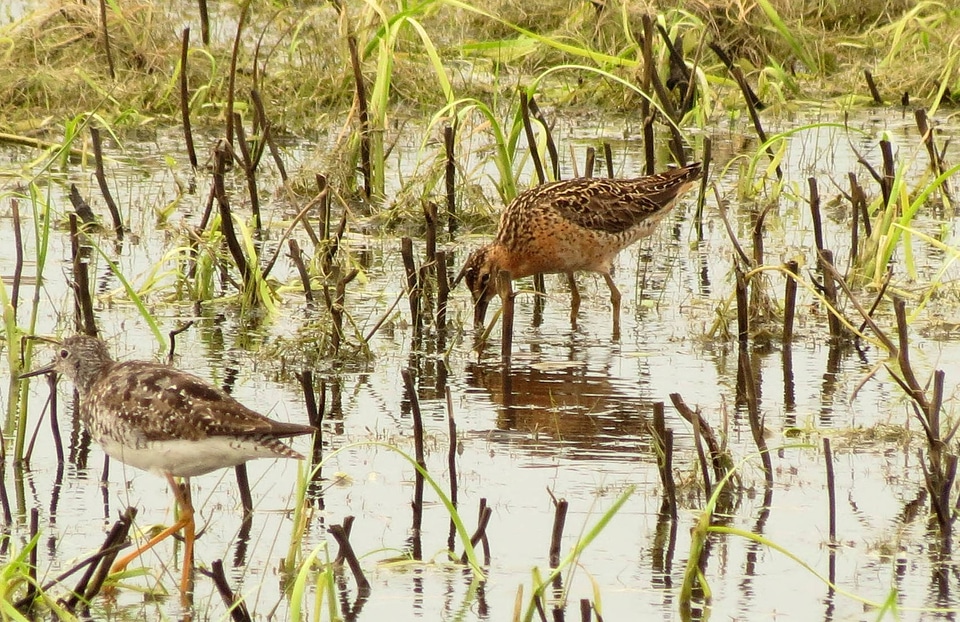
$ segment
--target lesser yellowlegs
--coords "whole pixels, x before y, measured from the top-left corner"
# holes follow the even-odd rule
[[[28,377],[57,371],[72,380],[80,395],[79,415],[90,434],[110,457],[123,463],[164,476],[173,490],[180,511],[178,520],[130,554],[117,561],[112,568],[113,573],[122,570],[133,560],[165,538],[183,530],[185,545],[180,593],[185,597],[189,589],[195,536],[194,510],[189,498],[189,479],[186,491],[181,490],[174,477],[187,478],[243,463],[254,458],[275,457],[299,459],[304,457],[279,439],[314,433],[313,426],[273,421],[244,406],[228,394],[193,375],[162,364],[136,360],[117,362],[113,360],[104,341],[94,337],[79,335],[65,338],[58,346],[56,358],[50,365],[22,375]]]

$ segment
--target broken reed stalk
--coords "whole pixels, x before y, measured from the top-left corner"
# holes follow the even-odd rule
[[[370,199],[372,192],[372,172],[370,134],[370,125],[367,100],[364,81],[362,73],[356,36],[352,34],[347,37],[349,48],[357,98],[358,116],[360,125],[359,132],[361,167],[364,183],[364,197]]]
[[[650,175],[655,173],[654,115],[651,111],[651,104],[648,97],[642,97],[640,104],[640,116],[642,124],[642,129],[644,152],[644,175]],[[652,20],[648,17],[642,20],[643,36],[641,43],[641,52],[643,63],[643,69],[641,79],[641,88],[644,94],[652,93],[652,77],[654,69],[653,48],[653,37]]]
[[[475,546],[479,543],[483,542],[484,558],[484,565],[490,565],[490,554],[488,542],[485,532],[492,514],[492,509],[486,505],[486,498],[481,498],[480,503],[478,524],[477,528],[470,538],[471,546]],[[466,550],[461,557],[461,564],[467,564],[467,559]]]
[[[739,342],[743,345],[747,343],[749,336],[749,314],[747,282],[744,272],[739,263],[736,266],[736,297],[737,307],[738,337]]]
[[[414,544],[413,558],[419,561],[422,557],[422,552],[419,550],[423,508],[424,478],[422,471],[426,471],[424,452],[424,437],[422,416],[418,397],[413,379],[413,372],[408,368],[403,368],[401,372],[406,394],[410,404],[413,423],[413,431],[416,463],[421,468],[416,470],[415,477],[415,484],[414,499],[412,503],[413,515],[413,521],[412,528]]]
[[[224,570],[222,559],[217,559],[212,562],[210,571],[201,568],[200,572],[211,578],[230,614],[230,619],[234,622],[253,622],[246,605],[242,598],[238,598],[230,586]]]
[[[454,128],[447,124],[444,129],[445,165],[445,185],[447,229],[449,235],[453,236],[457,230],[456,199],[456,188],[455,184],[456,178],[455,141]]]
[[[686,164],[686,155],[683,148],[684,147],[683,138],[677,126],[680,116],[668,91],[664,85],[658,73],[656,64],[651,61],[649,77],[662,109],[671,122],[667,124],[671,134],[670,148],[677,162],[682,165]],[[642,21],[645,37],[651,37],[650,45],[652,50],[652,40],[654,29],[652,16],[648,14],[643,14]]]
[[[607,177],[612,179],[615,175],[614,176],[614,171],[612,149],[610,143],[604,142],[602,145],[606,167]]]
[[[823,281],[824,297],[833,309],[839,311],[838,306],[838,292],[836,278],[840,276],[835,269],[829,270],[823,270]],[[829,332],[832,340],[838,342],[843,339],[845,334],[844,327],[837,313],[832,312],[828,312],[828,318]],[[833,267],[833,254],[831,250],[825,249],[818,254],[820,264],[827,264]]]
[[[552,171],[554,180],[560,180],[560,166],[558,149],[552,135],[551,127],[547,122],[544,115],[536,102],[535,98],[531,94],[527,104],[529,111],[542,126],[545,134],[547,150],[550,157]]]
[[[110,572],[110,568],[127,539],[137,511],[132,507],[127,507],[112,527],[98,553],[92,558],[92,562],[73,591],[73,593],[67,602],[67,608],[72,611],[80,599],[88,603],[98,594]]]
[[[324,286],[324,293],[328,308],[331,314],[333,329],[331,336],[334,351],[339,351],[344,335],[343,331],[344,305],[346,287],[359,273],[359,269],[353,268],[349,273],[338,280],[336,286],[334,300],[330,301],[328,288]]]
[[[251,152],[250,147],[247,142],[243,125],[242,118],[239,113],[235,113],[234,125],[236,133],[237,143],[241,156],[241,160],[249,196],[255,234],[258,238],[262,238],[262,223],[260,209],[258,186],[256,174],[262,148],[258,148],[256,153]]]
[[[673,431],[665,427],[664,406],[663,402],[653,402],[653,426],[654,436],[653,440],[657,447],[657,466],[664,489],[662,502],[659,512],[661,514],[669,514],[675,521],[678,517],[676,498],[676,488],[672,472],[673,442]]]
[[[356,518],[352,515],[348,515],[344,517],[342,525],[343,532],[347,539],[351,536],[352,530],[352,526]],[[335,565],[342,565],[346,560],[343,549],[338,551],[333,563]]]
[[[872,231],[872,227],[865,194],[863,188],[859,183],[857,176],[854,172],[849,172],[848,177],[851,188],[851,196],[853,208],[859,211],[861,220],[863,224],[865,235],[870,238]]]
[[[190,28],[186,27],[182,32],[180,60],[180,71],[179,80],[181,120],[183,125],[184,136],[187,152],[192,169],[196,170],[198,166],[198,161],[192,134],[189,104],[189,87],[187,75]]]
[[[515,295],[512,289],[512,276],[510,272],[501,270],[498,274],[497,287],[502,303],[502,324],[501,347],[501,363],[504,369],[508,369],[511,361],[513,334]]]
[[[713,429],[708,422],[698,410],[694,411],[685,402],[679,393],[671,393],[669,397],[673,405],[680,415],[696,429],[702,439],[706,443],[714,473],[714,479],[719,481],[724,478],[732,467],[728,453],[724,451]]]
[[[310,277],[303,258],[303,254],[295,238],[288,238],[289,256],[296,268],[300,277],[303,288],[305,298],[308,303],[312,303],[314,300],[311,286]]]
[[[593,178],[596,159],[596,152],[594,147],[588,146],[586,150],[586,153],[584,169],[584,177]]]
[[[559,566],[563,531],[568,507],[568,502],[564,499],[557,500],[551,495],[555,507],[555,511],[549,551],[549,562],[550,568],[554,569]]]
[[[362,568],[350,543],[347,534],[342,525],[331,525],[328,530],[339,545],[340,554],[347,563],[350,568],[355,580],[357,584],[358,593],[365,596],[371,594],[371,587],[363,572]]]
[[[266,144],[269,150],[280,175],[282,183],[286,184],[288,176],[279,148],[274,137],[273,127],[266,115],[265,107],[263,103],[261,95],[256,88],[251,91],[251,99],[254,105],[255,117],[259,122],[261,137],[260,145]]]
[[[238,21],[232,49],[230,66],[228,78],[227,97],[226,107],[224,113],[226,118],[225,139],[232,149],[234,141],[234,129],[235,91],[238,59],[241,47],[242,35],[246,21],[249,12],[250,2],[244,2],[241,9],[241,13]]]
[[[401,241],[401,254],[406,276],[406,282],[411,318],[411,322],[414,328],[414,336],[420,336],[422,329],[422,320],[420,311],[421,305],[421,296],[422,288],[418,276],[413,253],[412,238],[404,236]]]
[[[221,230],[223,234],[229,251],[242,276],[244,287],[249,286],[251,281],[251,273],[241,245],[238,239],[234,228],[229,200],[227,196],[225,182],[225,175],[228,163],[232,160],[232,149],[228,141],[219,140],[215,149],[214,162],[213,185],[221,219]]]
[[[797,282],[799,266],[797,260],[790,260],[785,263],[785,270],[790,273],[785,280],[784,310],[783,331],[782,340],[784,344],[790,343],[793,337],[795,313],[796,308]]]
[[[457,430],[453,406],[452,394],[449,384],[445,388],[445,397],[447,413],[449,442],[447,458],[450,486],[450,503],[455,510],[458,506],[457,452]],[[456,525],[451,515],[447,544],[448,550],[453,553],[455,546]]]
[[[88,264],[81,245],[76,214],[71,213],[69,216],[71,245],[72,253],[73,284],[75,296],[75,312],[76,326],[78,331],[91,336],[97,336],[98,332],[96,326],[89,280]]]
[[[712,486],[707,458],[703,446],[703,441],[700,428],[701,417],[695,417],[691,420],[695,446],[701,469],[701,473],[704,484],[704,494],[706,498],[710,498],[712,494]]]
[[[869,91],[875,105],[882,106],[884,103],[876,84],[872,72],[868,69],[864,69],[864,77]]]
[[[535,168],[539,184],[545,183],[546,179],[542,161],[539,154],[537,145],[530,118],[530,113],[528,96],[525,90],[520,89],[520,111],[529,152]]]
[[[916,123],[922,140],[930,158],[930,164],[935,174],[939,176],[943,173],[943,164],[935,143],[934,131],[929,122],[925,108],[916,108],[914,112]]]
[[[107,0],[99,0],[99,14],[104,51],[107,61],[109,73],[111,80],[116,80],[116,74],[114,62],[112,54],[107,22]]]
[[[430,268],[435,267],[436,260],[438,207],[436,203],[432,201],[426,201],[423,206],[426,226],[425,237],[425,251],[426,267]]]
[[[118,207],[111,194],[104,171],[103,162],[102,142],[99,129],[91,126],[90,130],[95,159],[95,175],[100,189],[113,221],[115,234],[118,240],[122,240],[124,236],[122,220]]]
[[[811,177],[807,179],[810,193],[809,203],[812,217],[815,240],[815,244],[818,251],[822,251],[824,247],[823,233],[822,228],[822,220],[820,206],[820,199],[816,177]]]
[[[882,159],[882,173],[880,178],[880,182],[884,206],[890,205],[893,185],[895,177],[895,163],[893,155],[892,146],[889,140],[884,139],[880,141],[880,148]]]
[[[210,25],[208,8],[207,4],[207,0],[199,0],[199,14],[201,26],[201,38],[203,45],[208,46],[210,42]]]
[[[74,210],[83,225],[88,225],[97,226],[97,218],[90,206],[81,195],[76,185],[71,182],[69,197]]]
[[[826,463],[826,471],[828,498],[828,528],[830,544],[836,544],[836,491],[832,449],[829,437],[823,437],[824,458]]]
[[[709,46],[721,59],[735,80],[743,95],[751,121],[758,136],[761,144],[767,144],[768,138],[757,113],[765,106],[749,85],[740,67],[732,62],[728,55],[718,44],[711,42]],[[776,161],[776,154],[772,145],[767,145],[765,149],[772,163]],[[783,179],[783,172],[781,167],[778,163],[775,170],[778,179]]]

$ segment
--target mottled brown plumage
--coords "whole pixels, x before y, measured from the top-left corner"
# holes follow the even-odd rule
[[[112,570],[117,571],[168,535],[185,529],[188,550],[185,554],[181,590],[186,593],[192,556],[193,512],[188,496],[181,493],[173,477],[190,477],[262,457],[304,458],[279,439],[313,433],[313,426],[273,421],[244,406],[224,392],[199,378],[170,366],[144,361],[114,362],[104,341],[94,337],[78,335],[64,339],[58,346],[56,358],[50,365],[21,376],[27,377],[56,371],[72,379],[80,396],[79,415],[91,435],[111,458],[166,477],[174,491],[181,509],[180,520],[132,554],[117,562]]]
[[[507,270],[514,279],[538,273],[566,273],[570,281],[573,299],[571,318],[575,322],[580,299],[572,274],[580,270],[602,273],[610,290],[614,309],[614,333],[619,335],[619,312],[620,294],[611,277],[613,259],[623,249],[649,234],[682,194],[694,184],[701,174],[700,162],[658,174],[632,179],[580,178],[544,184],[520,194],[507,207],[502,214],[496,239],[471,254],[457,279],[464,278],[475,303],[475,323],[482,326],[489,301],[496,295],[496,275]]]

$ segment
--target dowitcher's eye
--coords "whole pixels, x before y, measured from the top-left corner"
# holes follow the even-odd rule
[[[65,348],[61,348],[58,353],[58,356],[62,359],[67,359],[69,356],[69,352],[70,351]]]

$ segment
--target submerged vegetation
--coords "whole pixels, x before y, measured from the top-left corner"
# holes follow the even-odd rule
[[[910,360],[915,318],[960,307],[952,218],[960,168],[939,131],[960,99],[960,7],[951,2],[738,0],[699,2],[433,0],[219,3],[206,24],[196,3],[109,2],[32,4],[0,27],[0,142],[13,153],[0,168],[0,211],[11,216],[16,255],[0,285],[8,383],[2,466],[29,464],[36,434],[27,384],[17,377],[37,359],[31,337],[48,330],[96,333],[107,312],[137,321],[172,358],[178,331],[222,312],[234,315],[242,333],[283,324],[259,351],[283,381],[302,388],[310,422],[323,421],[327,385],[312,373],[334,379],[375,366],[374,342],[386,333],[405,354],[403,408],[412,412],[414,452],[402,451],[368,428],[371,438],[335,449],[317,438],[311,469],[299,472],[279,589],[293,619],[332,620],[357,614],[372,590],[347,542],[352,517],[328,528],[341,549],[336,561],[317,525],[324,510],[322,466],[352,452],[395,454],[414,480],[414,524],[391,568],[427,564],[421,543],[425,488],[450,524],[447,545],[434,559],[471,574],[459,619],[482,598],[489,553],[485,530],[493,512],[482,497],[474,534],[457,494],[458,437],[448,375],[454,349],[470,350],[461,311],[447,304],[472,231],[492,232],[500,208],[530,184],[578,174],[633,175],[636,161],[651,173],[670,161],[703,160],[706,170],[688,246],[708,248],[704,209],[724,234],[722,254],[689,271],[710,308],[684,300],[684,312],[703,324],[693,340],[711,341],[735,370],[736,416],[753,441],[746,455],[733,455],[727,419],[719,427],[671,393],[679,419],[665,420],[662,402],[635,429],[658,468],[662,497],[652,549],[669,580],[681,509],[695,513],[677,604],[685,620],[712,603],[706,567],[717,537],[740,537],[783,554],[835,592],[886,612],[898,610],[890,601],[845,593],[836,576],[814,570],[804,553],[763,535],[778,472],[770,455],[792,451],[826,461],[833,513],[832,450],[809,421],[793,419],[780,446],[769,445],[756,355],[780,348],[792,384],[792,341],[830,350],[822,391],[831,400],[842,357],[858,358],[859,388],[883,376],[909,420],[840,434],[850,452],[872,443],[919,447],[918,499],[902,511],[904,526],[926,507],[931,566],[940,574],[954,563],[951,544],[956,508],[957,422],[945,373]],[[638,484],[616,482],[596,496],[605,502],[563,557],[561,543],[567,500],[550,498],[555,512],[549,572],[532,569],[527,595],[519,585],[512,619],[561,618],[583,555],[638,492]],[[67,606],[56,600],[66,578],[46,583],[36,576],[37,525],[10,549],[11,508],[2,488],[7,529],[0,546],[0,615],[20,620],[33,606],[66,620],[95,596],[106,576],[75,590]],[[485,380],[479,366],[470,375],[512,409],[515,396],[548,401],[549,421],[531,416],[533,434],[564,435],[564,405],[549,383],[533,398],[517,387],[529,379],[511,363],[512,302],[505,304],[500,367]],[[798,182],[790,145],[826,135],[851,147],[858,170],[833,170],[805,161],[811,176]],[[426,455],[418,397],[443,403],[449,428],[449,457]],[[626,159],[608,139],[580,153],[566,143],[580,119],[599,120],[644,155]],[[912,113],[917,139],[896,144],[886,131],[847,116],[867,109]],[[116,164],[166,177],[165,191],[135,193],[142,205],[113,201],[139,179],[111,177]],[[372,288],[370,247],[399,246],[393,269]],[[676,467],[672,426],[690,425],[693,467]],[[50,310],[45,290],[63,268],[74,308]],[[145,235],[158,237],[163,256],[146,267],[129,259]],[[246,596],[231,595],[221,565],[216,584],[235,619],[244,619]],[[601,618],[603,588],[591,576],[593,594],[581,601],[581,619]],[[761,487],[763,501],[753,531],[732,524]],[[597,382],[590,399],[622,401],[615,382]],[[357,599],[347,612],[343,562],[354,572]],[[489,360],[492,322],[474,347]],[[703,276],[715,260],[727,272],[712,282]],[[652,304],[641,275],[634,303]],[[101,559],[95,556],[72,569],[91,575]],[[710,395],[726,419],[725,386]],[[839,540],[832,527],[826,541],[832,564]],[[312,151],[290,171],[290,152]],[[533,315],[542,314],[543,296],[536,296]]]

